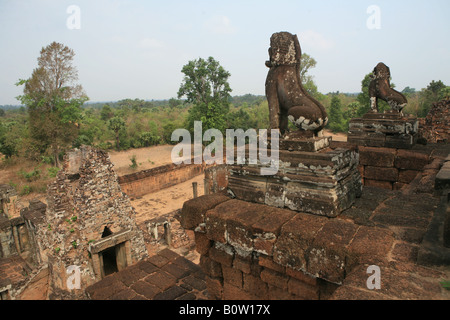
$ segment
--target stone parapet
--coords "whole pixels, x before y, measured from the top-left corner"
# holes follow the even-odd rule
[[[424,234],[430,220],[435,201],[430,197],[425,201],[409,203],[407,208],[417,208],[414,212],[401,211],[397,206],[404,202],[405,196],[399,193],[393,197],[376,188],[367,192],[349,212],[336,218],[331,218],[229,198],[223,194],[206,195],[185,202],[182,212],[182,226],[195,231],[196,250],[201,254],[200,264],[207,277],[206,282],[210,299],[315,299],[393,299],[405,297],[442,299],[444,290],[439,286],[439,279],[446,276],[439,272],[415,265],[420,234]],[[381,291],[368,289],[366,282],[370,275],[366,272],[371,265],[379,266],[382,271],[382,287]],[[424,286],[419,289],[412,283],[402,282],[408,275],[408,270],[412,270],[411,276]],[[368,207],[370,212],[368,216],[362,217]],[[424,277],[427,272],[434,275]]]
[[[228,189],[231,194],[238,199],[283,208],[320,215],[332,217],[338,216],[342,211],[348,208],[361,193],[362,185],[360,174],[358,170],[358,160],[359,156],[356,150],[339,148],[335,149],[325,148],[320,151],[314,152],[279,150],[279,168],[276,174],[265,176],[261,174],[261,165],[228,165]]]
[[[388,113],[384,114],[378,113],[368,113],[361,118],[357,118],[351,119],[349,123],[348,142],[364,146],[398,148],[409,149],[414,146],[417,140],[419,128],[419,121],[415,118],[402,117],[396,113]]]

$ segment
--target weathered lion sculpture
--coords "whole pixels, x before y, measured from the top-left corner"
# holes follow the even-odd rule
[[[371,112],[378,112],[378,99],[381,99],[387,102],[391,108],[391,112],[397,112],[401,114],[402,110],[407,104],[407,100],[405,96],[401,93],[391,88],[390,83],[390,69],[384,63],[380,62],[374,69],[371,77],[371,81],[369,85],[369,93],[371,104]]]
[[[326,110],[321,104],[307,93],[303,87],[300,77],[301,49],[297,36],[287,32],[279,32],[272,35],[270,41],[269,55],[270,60],[266,62],[266,66],[270,68],[267,77],[265,86],[269,109],[270,125],[271,129],[279,129],[281,134],[284,135],[288,129],[288,121],[290,120],[301,131],[309,131],[315,134],[324,128],[328,121]]]

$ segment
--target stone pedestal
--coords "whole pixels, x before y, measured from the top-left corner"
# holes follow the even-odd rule
[[[356,118],[349,121],[349,129],[347,141],[354,144],[372,147],[383,147],[409,149],[416,143],[418,134],[419,124],[417,118],[403,117],[397,113],[373,113],[369,112],[361,118]]]
[[[286,140],[280,139],[279,168],[276,174],[268,176],[261,175],[261,165],[229,165],[228,189],[230,193],[238,199],[283,208],[287,208],[296,211],[331,217],[336,217],[344,210],[350,207],[356,198],[360,196],[362,191],[361,177],[358,169],[359,155],[355,150],[341,149],[332,149],[324,146],[331,140],[330,136],[319,138],[309,138],[302,141]],[[314,150],[314,147],[320,151],[296,151],[299,150]]]

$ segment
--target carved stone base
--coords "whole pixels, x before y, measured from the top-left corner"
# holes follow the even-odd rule
[[[336,217],[343,211],[351,206],[356,198],[360,196],[362,191],[362,183],[360,174],[358,170],[359,155],[355,150],[339,149],[324,149],[319,152],[292,151],[280,150],[280,161],[278,173],[270,176],[261,176],[260,171],[261,165],[235,165],[229,166],[228,191],[238,199],[270,205],[275,207],[286,208],[296,211],[331,217]]]
[[[283,150],[296,151],[316,152],[329,147],[331,141],[331,137],[314,137],[306,139],[299,140],[289,139],[280,139],[279,144],[279,148]]]
[[[416,143],[418,134],[419,123],[416,118],[401,117],[398,113],[388,113],[384,114],[376,113],[368,113],[361,118],[357,118],[350,120],[347,141],[359,145],[375,147],[387,147],[394,148],[409,149]]]

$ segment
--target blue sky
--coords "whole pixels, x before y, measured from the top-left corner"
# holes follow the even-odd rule
[[[22,93],[22,88],[14,85],[17,80],[29,78],[37,63],[40,50],[53,41],[61,42],[74,50],[76,54],[74,61],[79,73],[79,81],[92,101],[113,101],[127,98],[154,99],[168,99],[176,96],[182,80],[181,67],[190,60],[212,56],[232,75],[229,80],[235,96],[250,93],[263,95],[267,69],[263,63],[268,59],[267,51],[271,34],[280,31],[288,31],[298,35],[303,52],[308,53],[317,60],[317,65],[311,72],[320,92],[325,93],[332,91],[359,92],[362,78],[379,62],[385,62],[391,69],[392,80],[400,90],[407,86],[419,89],[426,87],[432,80],[441,80],[450,86],[449,0],[405,1],[357,0],[301,1],[274,0],[181,1],[97,0],[93,1],[35,0],[0,0],[0,104],[19,104],[15,97]],[[71,4],[80,9],[80,29],[69,29],[66,23],[71,14],[66,11]],[[367,9],[374,4],[379,10],[379,29],[369,29],[366,22],[373,17],[374,12]]]

